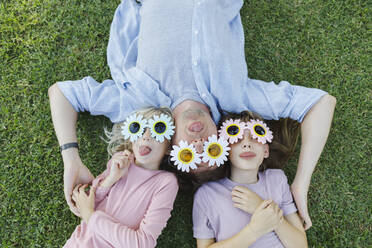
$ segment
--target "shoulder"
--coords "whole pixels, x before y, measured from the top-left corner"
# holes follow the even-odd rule
[[[219,188],[223,187],[223,183],[221,182],[225,179],[220,179],[220,180],[208,182],[203,184],[196,192],[194,196],[194,200],[200,198],[206,199],[207,196],[210,196],[214,194],[219,191]]]
[[[283,170],[279,169],[266,169],[262,174],[265,179],[266,182],[270,182],[272,184],[277,184],[285,182],[285,183],[287,182],[287,178]]]
[[[157,182],[159,183],[159,187],[162,188],[176,188],[178,191],[178,182],[176,177],[173,173],[165,171],[162,171],[156,175],[157,179],[158,179]]]

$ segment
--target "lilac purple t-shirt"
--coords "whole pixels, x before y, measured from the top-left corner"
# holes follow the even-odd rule
[[[227,178],[204,184],[196,193],[194,197],[193,214],[193,225],[194,237],[198,239],[208,239],[215,238],[216,242],[230,238],[242,230],[250,221],[251,215],[244,211],[234,207],[231,196],[231,192],[235,186],[244,186],[257,194],[263,199],[272,199],[282,209],[284,216],[297,212],[286,177],[282,170],[274,169],[268,169],[259,173],[259,179],[257,183],[251,184],[241,184],[234,182]],[[260,238],[253,244],[249,247],[257,247],[261,248],[266,247],[284,247],[281,243],[275,232],[270,232]]]

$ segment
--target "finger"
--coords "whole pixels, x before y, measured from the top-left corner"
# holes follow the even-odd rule
[[[232,199],[233,202],[235,203],[239,203],[243,204],[245,201],[242,199],[238,197],[233,196]]]
[[[89,195],[89,197],[94,197],[95,196],[96,186],[92,187],[91,187]]]
[[[125,150],[122,154],[126,156],[130,156],[131,154],[132,153],[128,150]]]
[[[280,209],[278,205],[274,202],[272,202],[273,207],[276,214],[279,213]]]
[[[235,186],[233,189],[239,192],[244,193],[251,190],[249,190],[249,189],[243,186]]]
[[[82,184],[78,184],[74,189],[72,193],[74,194],[78,194],[79,188],[81,185]]]
[[[69,205],[70,211],[74,214],[79,217],[81,217],[81,215],[79,209],[75,206],[73,206]]]
[[[256,209],[256,210],[260,209],[264,209],[268,207],[270,205],[271,201],[272,200],[266,200],[262,201]]]
[[[240,198],[244,198],[245,195],[242,193],[238,191],[234,190],[231,192],[232,197],[233,196],[235,196]]]
[[[79,193],[85,193],[86,190],[89,185],[87,184],[82,185],[79,189]]]
[[[304,229],[307,230],[312,226],[312,222],[309,216],[305,217],[307,218],[303,218],[304,224]]]
[[[75,205],[75,201],[76,200],[72,199],[73,194],[71,194],[65,191],[65,198],[67,203],[69,207],[74,207]]]
[[[129,158],[125,158],[121,160],[119,164],[118,168],[121,169],[125,167],[125,164],[128,159]]]
[[[269,201],[271,201],[267,207],[265,208],[267,209],[269,209],[275,213],[276,215],[277,211],[277,204],[271,200]]]
[[[130,153],[129,157],[129,161],[130,163],[134,163],[135,157],[133,153]]]
[[[236,203],[232,205],[234,206],[234,207],[242,210],[246,212],[247,212],[247,210],[245,206],[246,205]]]
[[[120,160],[117,158],[115,158],[112,162],[112,167],[118,167],[119,163]]]
[[[280,208],[279,213],[279,217],[281,221],[283,220],[284,216],[283,217],[283,212]]]

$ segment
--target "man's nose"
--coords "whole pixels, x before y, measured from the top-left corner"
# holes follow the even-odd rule
[[[203,138],[198,138],[200,139],[196,139],[192,141],[193,146],[194,145],[196,152],[200,154],[201,153],[203,153],[204,141],[206,140]]]

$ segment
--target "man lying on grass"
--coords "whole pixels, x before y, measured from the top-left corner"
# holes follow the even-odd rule
[[[134,110],[150,106],[166,106],[171,108],[175,117],[176,132],[173,143],[178,145],[181,140],[196,145],[204,142],[210,136],[216,133],[216,125],[220,118],[220,110],[236,112],[247,110],[260,114],[265,119],[291,118],[301,123],[301,149],[297,173],[291,188],[300,215],[305,222],[305,228],[312,226],[307,207],[307,194],[312,173],[323,149],[329,132],[336,101],[334,97],[321,90],[292,85],[284,81],[278,84],[249,79],[244,52],[244,34],[239,12],[244,1],[227,1],[223,0],[211,1],[181,1],[147,0],[140,3],[134,0],[123,0],[117,9],[111,27],[107,57],[113,79],[98,83],[91,76],[75,81],[59,82],[50,87],[49,92],[53,122],[57,137],[62,149],[62,155],[64,163],[64,190],[66,199],[72,211],[79,214],[71,199],[72,188],[77,184],[90,182],[93,178],[88,168],[82,163],[76,147],[63,146],[67,143],[77,143],[76,124],[78,112],[88,111],[93,115],[105,115],[114,123],[122,121]],[[216,168],[200,162],[192,173],[210,172]]]

